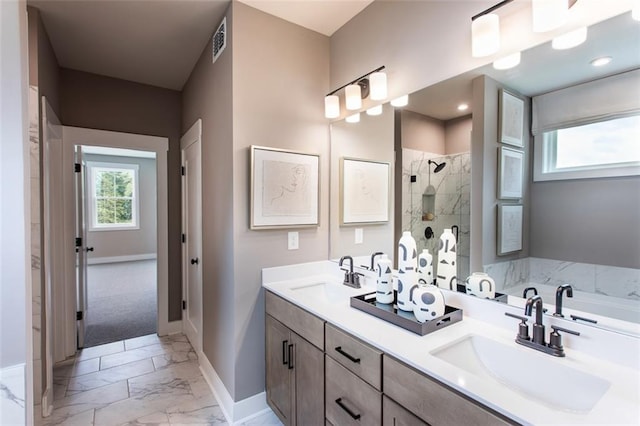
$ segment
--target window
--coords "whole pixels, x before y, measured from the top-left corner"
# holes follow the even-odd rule
[[[89,210],[91,217],[91,230],[109,230],[138,229],[138,165],[134,164],[100,163],[88,163],[90,184],[90,201]]]
[[[535,139],[534,180],[538,181],[634,175],[640,174],[640,142],[637,137],[640,133],[640,115],[620,118],[546,132]]]

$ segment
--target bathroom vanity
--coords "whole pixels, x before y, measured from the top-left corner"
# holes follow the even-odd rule
[[[613,344],[634,346],[630,336],[613,336],[623,342],[607,341],[606,332],[576,325],[583,336],[565,336],[566,358],[557,358],[517,345],[514,340],[518,322],[504,316],[505,311],[522,315],[521,310],[502,304],[491,304],[454,292],[446,292],[447,304],[463,308],[465,317],[462,321],[427,335],[420,336],[349,306],[350,297],[374,291],[374,277],[364,277],[362,289],[352,289],[341,284],[342,275],[335,263],[328,261],[263,269],[266,312],[266,387],[268,403],[286,425],[330,424],[335,425],[428,425],[565,424],[635,424],[640,418],[640,374],[632,353],[625,359],[614,359],[590,350],[598,340],[607,347]],[[545,322],[552,324],[553,318],[545,318]]]

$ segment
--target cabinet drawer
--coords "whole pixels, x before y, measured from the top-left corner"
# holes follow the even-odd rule
[[[341,426],[356,425],[381,425],[381,393],[360,379],[330,357],[325,355],[326,399],[326,418],[330,423]]]
[[[328,355],[378,390],[382,391],[381,377],[382,353],[374,348],[360,341],[348,334],[327,323],[325,327],[325,350]]]
[[[457,425],[502,425],[515,424],[462,396],[434,380],[386,355],[383,358],[383,392],[394,400],[399,402],[410,411],[414,413],[423,420],[434,426]]]
[[[417,417],[403,407],[399,405],[385,395],[383,397],[383,426],[429,426],[428,424],[422,421]]]
[[[265,312],[270,315],[285,325],[290,329],[308,341],[321,350],[324,350],[324,321],[276,295],[268,291],[265,294]]]

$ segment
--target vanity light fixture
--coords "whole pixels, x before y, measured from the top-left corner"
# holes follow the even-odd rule
[[[607,56],[603,56],[605,57],[601,57],[593,59],[590,63],[593,66],[598,67],[606,65],[611,62],[612,58],[613,57]]]
[[[533,31],[538,33],[550,31],[556,29],[565,24],[568,18],[569,0],[532,0]]]
[[[381,105],[377,105],[366,110],[366,114],[370,116],[377,116],[382,114],[383,110],[383,106]]]
[[[640,21],[640,0],[635,0],[633,5],[631,15],[633,20]]]
[[[390,101],[390,104],[395,107],[403,107],[407,105],[408,105],[408,99],[409,99],[408,95],[404,95]]]
[[[587,27],[583,27],[576,30],[567,33],[557,37],[552,40],[552,48],[558,50],[563,50],[572,48],[577,46],[583,43],[587,38]]]
[[[371,95],[371,100],[382,100],[386,98],[387,94],[387,84],[386,73],[383,72],[386,66],[381,66],[336,89],[325,96],[325,118],[336,118],[340,116],[340,100],[337,93],[341,90],[345,88],[345,105],[348,111],[359,110],[362,106],[362,99]]]
[[[360,113],[356,113],[352,115],[346,117],[345,120],[348,123],[358,123],[360,120]]]
[[[517,52],[510,55],[508,55],[493,62],[494,69],[499,70],[504,70],[509,69],[515,67],[520,64],[521,58],[521,52]]]
[[[495,5],[471,17],[472,23],[471,29],[472,33],[472,57],[483,57],[491,55],[497,52],[500,46],[500,20],[498,15],[493,12],[514,0],[503,0]]]

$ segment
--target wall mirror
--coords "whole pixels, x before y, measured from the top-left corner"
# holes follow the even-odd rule
[[[555,304],[555,288],[566,282],[574,287],[574,297],[562,300],[566,311],[596,322],[595,326],[640,337],[640,215],[640,176],[533,182],[534,139],[531,135],[531,97],[614,75],[640,69],[640,24],[627,13],[590,26],[586,43],[568,50],[554,50],[548,42],[523,52],[519,66],[506,70],[495,70],[491,64],[410,94],[409,106],[398,112],[386,104],[382,116],[368,117],[356,124],[337,122],[331,124],[331,208],[330,259],[347,255],[369,257],[375,250],[391,254],[403,230],[410,230],[420,247],[436,250],[438,238],[443,228],[457,225],[459,252],[458,278],[463,281],[470,272],[485,270],[496,280],[498,291],[509,295],[509,304],[524,305],[523,289],[535,285],[548,306]],[[497,206],[506,202],[497,198],[498,126],[498,88],[506,88],[525,99],[524,190],[523,198],[515,201],[524,205],[523,250],[498,256],[496,246]],[[363,243],[355,244],[355,227],[339,227],[336,205],[339,192],[338,160],[345,156],[391,161],[393,172],[392,190],[394,214],[391,223],[363,226]],[[581,207],[598,199],[602,200],[572,219],[550,212],[564,200]],[[612,60],[606,67],[592,67],[590,61],[601,56],[611,56]],[[624,252],[610,249],[617,244],[606,242],[612,238],[619,240]],[[490,138],[490,145],[478,150],[476,141]],[[482,90],[495,92],[491,100],[482,94]],[[462,102],[468,105],[467,111],[457,109]],[[610,235],[614,226],[625,231]],[[478,129],[476,123],[483,120],[486,128]],[[638,94],[639,86],[628,88]],[[629,210],[627,215],[615,212]],[[605,97],[598,102],[608,103]]]

